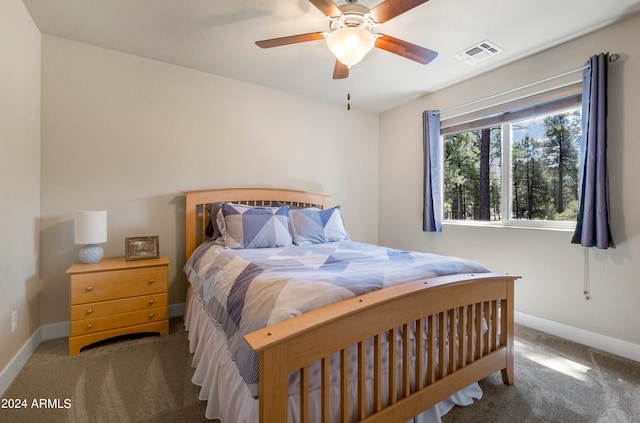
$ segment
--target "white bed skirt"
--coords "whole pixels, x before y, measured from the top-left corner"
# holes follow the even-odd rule
[[[258,423],[258,401],[251,396],[250,392],[235,366],[225,341],[226,335],[207,313],[201,300],[188,289],[184,321],[188,335],[190,351],[193,355],[192,365],[195,369],[192,382],[201,387],[198,399],[207,401],[205,417],[209,419],[218,419],[225,423]],[[482,391],[478,383],[474,383],[437,404],[409,421],[415,423],[441,423],[440,417],[445,414],[455,405],[467,406],[473,403],[474,399],[481,399]],[[290,396],[289,421],[296,423],[300,420],[297,415],[298,405],[296,396]],[[317,406],[311,395],[310,400],[311,415],[315,415],[314,410]]]

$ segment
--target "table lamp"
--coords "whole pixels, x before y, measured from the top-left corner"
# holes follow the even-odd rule
[[[78,256],[81,262],[86,263],[98,263],[103,258],[104,254],[103,248],[95,244],[107,242],[107,211],[99,211],[79,210],[75,212],[74,232],[75,238],[75,244],[86,244],[79,252]]]

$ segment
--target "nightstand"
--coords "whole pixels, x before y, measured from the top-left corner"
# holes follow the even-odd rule
[[[127,261],[123,258],[105,259],[96,264],[73,264],[66,272],[70,278],[70,324],[69,351],[70,355],[77,355],[83,347],[102,340],[121,335],[137,333],[157,332],[161,335],[168,335],[167,311],[168,307],[168,270],[169,260],[165,255],[157,259]]]

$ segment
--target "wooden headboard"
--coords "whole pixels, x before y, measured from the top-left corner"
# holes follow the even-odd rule
[[[299,190],[270,188],[218,188],[214,189],[189,191],[182,192],[186,195],[186,259],[188,259],[198,245],[206,239],[205,234],[209,218],[207,214],[206,205],[211,203],[222,202],[231,202],[242,204],[260,206],[264,205],[270,206],[277,202],[300,207],[316,207],[324,209],[328,204],[328,195],[320,193]]]

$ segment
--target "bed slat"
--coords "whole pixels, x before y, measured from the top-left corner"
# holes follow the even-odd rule
[[[475,319],[474,317],[475,324],[475,329],[474,333],[475,343],[474,348],[476,353],[475,358],[479,359],[483,356],[482,341],[483,337],[480,335],[478,335],[482,333],[482,304],[475,304]]]
[[[436,319],[432,314],[427,317],[428,321],[428,330],[427,334],[428,338],[427,359],[427,380],[426,384],[429,385],[434,383],[436,379],[436,366],[435,364],[437,355],[435,354],[436,349],[436,345],[435,341],[436,337]]]
[[[483,333],[483,356],[488,354],[490,351],[490,330],[488,330]],[[488,316],[486,317],[490,318],[490,302],[487,301],[483,303],[483,316]]]
[[[388,396],[388,404],[394,404],[397,399],[396,395],[397,391],[396,384],[397,379],[396,378],[397,361],[396,350],[396,337],[397,332],[396,328],[391,328],[388,332],[388,358]]]
[[[466,350],[467,346],[466,337],[466,328],[467,326],[466,321],[467,315],[466,310],[467,306],[462,306],[457,309],[458,317],[460,320],[457,325],[458,330],[457,335],[458,344],[457,361],[457,368],[459,369],[465,366],[467,357]]]
[[[419,391],[423,385],[423,365],[422,354],[417,354],[415,360],[415,372],[414,376],[415,384],[415,391]],[[422,351],[424,347],[424,337],[423,330],[424,326],[423,324],[424,318],[416,319],[416,331],[415,329],[416,346],[415,351]]]
[[[447,333],[446,328],[445,322],[446,322],[445,316],[445,312],[437,314],[438,326],[438,343],[437,347],[438,353],[438,370],[437,379],[441,379],[445,377],[446,373],[447,354],[446,333]]]
[[[348,392],[349,380],[348,375],[349,353],[349,349],[342,349],[340,352],[340,384],[341,382],[340,390],[341,394],[340,399],[340,416],[341,422],[345,422],[345,423],[349,421],[349,397]]]
[[[373,381],[373,406],[374,412],[378,412],[382,407],[382,345],[381,336],[378,334],[373,337],[373,368],[374,372]]]
[[[402,375],[403,379],[402,384],[402,398],[409,397],[411,388],[410,385],[411,379],[410,370],[411,366],[410,359],[411,348],[410,341],[410,325],[407,323],[405,323],[402,328],[403,332],[402,343],[402,355],[403,359],[402,370],[403,368]]]
[[[329,395],[330,387],[330,364],[329,366],[330,358],[328,357],[321,358],[321,415],[323,423],[330,423],[330,399]]]
[[[360,341],[362,342],[358,342],[358,369],[357,373],[358,377],[358,383],[357,387],[358,391],[358,420],[360,421],[366,419],[366,388],[365,384],[366,364],[366,347],[364,341]]]
[[[447,374],[451,374],[455,372],[456,368],[456,361],[455,356],[457,349],[455,342],[456,338],[457,329],[456,322],[457,318],[455,309],[449,309],[448,314],[447,324],[449,329],[447,338],[448,344],[448,354],[449,352],[448,361]]]

